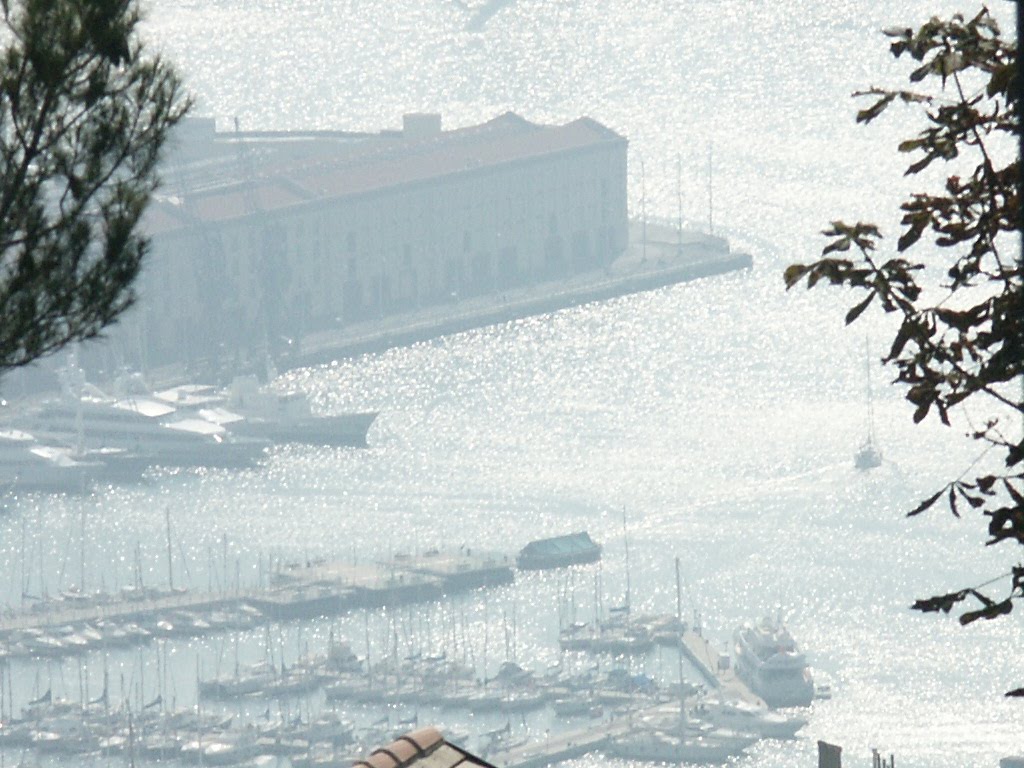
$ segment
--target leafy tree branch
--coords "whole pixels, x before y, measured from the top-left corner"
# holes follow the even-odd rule
[[[958,518],[964,505],[988,520],[986,545],[1024,543],[1024,451],[1019,421],[1024,415],[1021,380],[1024,370],[1024,303],[1021,258],[1006,258],[1005,251],[1017,252],[1021,227],[1019,199],[1019,105],[1010,92],[1018,86],[1016,46],[1003,40],[999,26],[986,7],[972,17],[933,18],[917,29],[887,29],[892,56],[914,63],[908,77],[912,89],[871,88],[853,95],[871,102],[856,114],[858,123],[869,124],[897,104],[919,112],[924,128],[898,145],[897,152],[911,156],[904,175],[915,178],[934,166],[943,169],[946,178],[940,190],[914,192],[901,205],[901,230],[894,252],[881,256],[882,232],[872,223],[834,221],[823,233],[828,240],[818,261],[788,266],[783,275],[787,288],[824,283],[861,291],[861,296],[845,315],[846,324],[854,323],[873,303],[900,322],[882,362],[895,371],[895,380],[914,407],[913,420],[918,423],[932,415],[948,426],[952,409],[971,403],[1009,413],[1017,422],[1009,427],[995,413],[969,435],[1002,455],[1002,472],[969,477],[970,468],[907,513],[916,516],[942,500]],[[983,592],[992,582],[917,601],[915,610],[947,612],[970,598],[979,605],[960,614],[961,624],[1007,615],[1024,595],[1024,566],[1017,566],[1003,578],[1011,580],[1007,595],[995,600]],[[941,301],[925,301],[938,289]]]

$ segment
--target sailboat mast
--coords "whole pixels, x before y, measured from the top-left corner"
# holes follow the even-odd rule
[[[678,651],[678,677],[680,701],[680,725],[685,721],[685,698],[683,682],[683,654],[682,637],[680,637],[680,645]],[[681,592],[680,559],[677,555],[675,559],[676,587],[677,599],[677,619],[679,619],[681,624],[682,609]]]
[[[80,592],[84,597],[85,591],[85,542],[86,520],[86,506],[83,504],[81,515],[81,530],[80,553],[80,577],[79,588]]]
[[[647,249],[647,226],[646,203],[646,193],[645,170],[644,163],[641,159],[640,163],[641,179],[641,208],[642,230],[642,259],[646,263]]]
[[[22,514],[21,525],[21,583],[20,587],[21,599],[21,606],[24,607],[26,597],[28,576],[27,571],[26,544],[26,517]]]
[[[173,574],[172,543],[171,534],[170,510],[168,506],[165,510],[166,528],[167,552],[168,573],[169,583],[169,589],[173,592],[174,589]]]
[[[626,519],[626,509],[624,505],[623,510],[623,522],[624,542],[626,569],[626,581],[625,604],[627,619],[630,613],[631,593],[630,568],[629,557],[628,534]]]
[[[682,177],[681,166],[681,154],[677,154],[676,172],[677,190],[677,256],[681,255],[682,249],[682,227],[683,205],[681,182]]]
[[[709,141],[708,148],[707,192],[708,200],[708,218],[709,234],[714,236],[714,231],[713,178],[713,143]]]
[[[488,615],[488,603],[485,596],[483,610],[484,635],[483,640],[482,662],[481,662],[484,691],[487,692],[488,680],[488,668],[487,664],[488,660],[489,622]]]
[[[676,593],[677,613],[677,619],[681,625],[682,617],[681,581],[680,568],[680,559],[676,556],[675,561]]]

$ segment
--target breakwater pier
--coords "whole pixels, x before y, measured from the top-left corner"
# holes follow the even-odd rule
[[[180,590],[129,589],[119,593],[71,594],[34,603],[30,610],[6,612],[0,619],[0,656],[63,656],[102,646],[125,645],[155,637],[194,636],[227,629],[247,629],[264,620],[312,619],[364,608],[374,608],[435,600],[467,590],[513,582],[514,576],[512,558],[499,554],[462,551],[448,553],[432,550],[418,556],[398,556],[388,561],[360,563],[320,562],[281,568],[270,576],[268,586],[215,594]]]
[[[449,303],[420,308],[411,307],[400,313],[349,324],[338,329],[318,331],[304,336],[290,354],[289,365],[314,365],[336,358],[350,357],[426,341],[447,335],[649,290],[752,268],[752,255],[732,250],[724,238],[650,222],[633,221],[630,225],[629,246],[620,257],[603,269],[587,271],[557,280],[538,281],[532,284],[475,297],[452,296]]]
[[[689,627],[682,632],[680,647],[684,655],[691,663],[708,685],[720,692],[725,700],[743,702],[760,707],[766,707],[765,702],[759,697],[741,680],[736,676],[728,655],[717,650],[701,632]]]

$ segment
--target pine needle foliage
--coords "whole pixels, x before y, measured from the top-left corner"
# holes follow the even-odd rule
[[[30,363],[72,342],[96,337],[136,300],[132,285],[142,265],[149,243],[140,232],[140,219],[158,183],[157,166],[169,131],[186,113],[191,103],[171,65],[146,50],[139,38],[140,11],[135,0],[0,0],[2,19],[0,26],[0,373]]]

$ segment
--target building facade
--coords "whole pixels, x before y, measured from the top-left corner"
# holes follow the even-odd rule
[[[586,117],[558,126],[537,125],[509,112],[479,126],[443,131],[437,115],[406,115],[402,131],[367,134],[327,133],[217,134],[210,123],[193,125],[167,168],[164,194],[151,205],[146,222],[154,244],[139,285],[140,301],[121,325],[124,349],[136,347],[140,366],[240,355],[249,359],[308,333],[564,277],[609,265],[627,246],[626,139]]]

